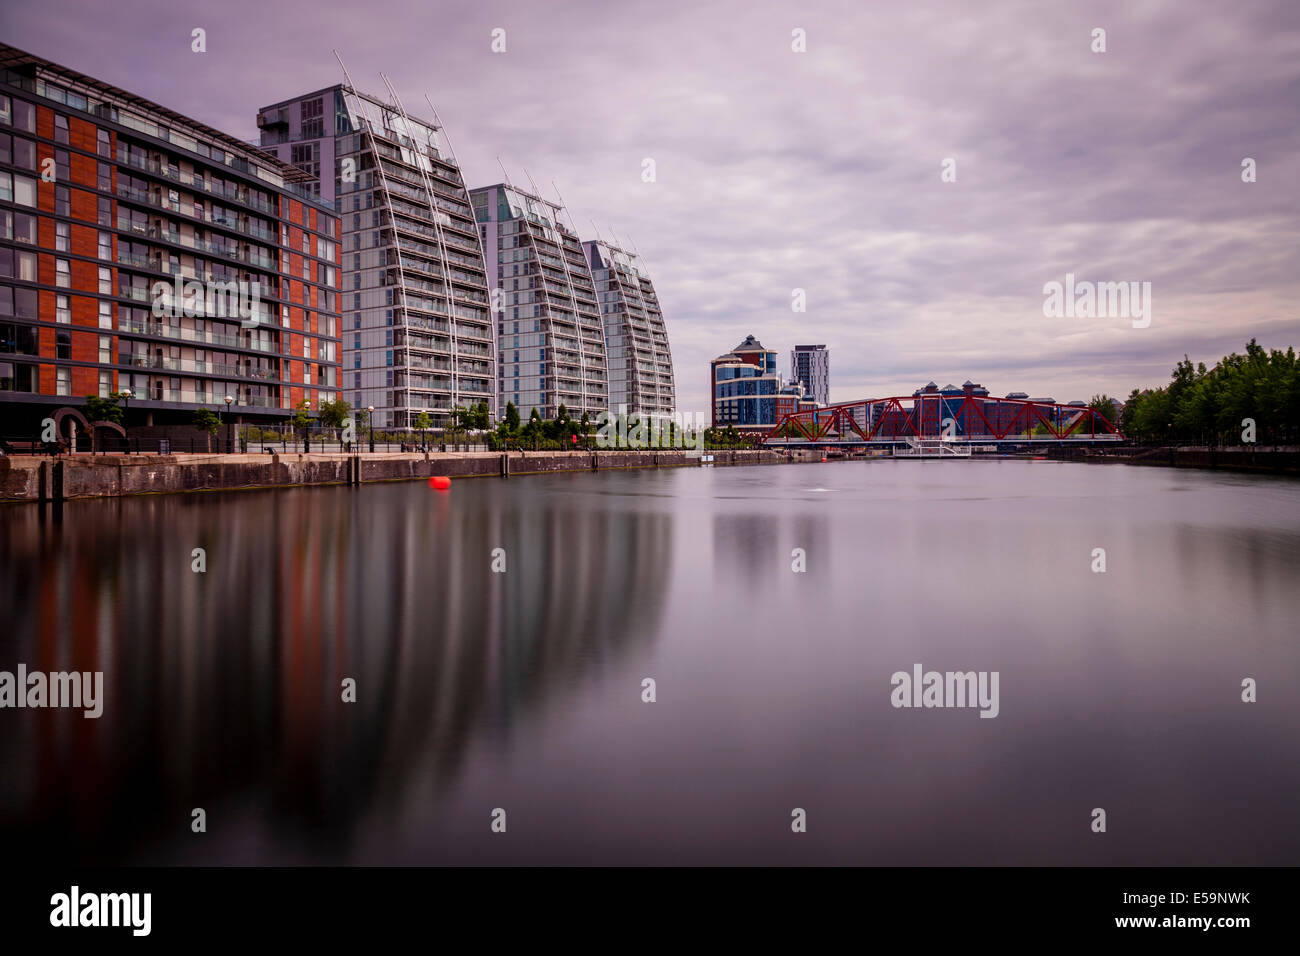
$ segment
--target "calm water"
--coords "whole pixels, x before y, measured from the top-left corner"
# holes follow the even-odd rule
[[[31,505],[0,509],[0,668],[104,670],[107,699],[99,721],[64,711],[0,710],[0,834],[11,857],[135,863],[468,863],[1293,864],[1300,855],[1300,645],[1300,482],[1143,468],[1004,461],[844,463],[463,480],[442,494],[417,483],[70,503],[58,524]],[[999,717],[981,720],[973,709],[894,709],[889,677],[918,663],[931,670],[999,671]],[[1241,678],[1257,678],[1259,703],[1241,703]],[[192,807],[207,810],[207,834],[190,833]],[[1092,808],[1107,809],[1108,833],[1090,832]],[[807,810],[808,833],[791,833],[792,808]],[[340,702],[340,681],[357,680],[357,703]],[[507,810],[507,833],[490,832],[492,809]],[[192,572],[192,548],[206,549],[207,573]],[[657,702],[641,702],[642,678],[656,680]],[[506,573],[491,573],[492,548],[505,549]],[[1097,547],[1106,548],[1107,574],[1089,570]],[[807,573],[791,571],[793,548],[805,550]]]

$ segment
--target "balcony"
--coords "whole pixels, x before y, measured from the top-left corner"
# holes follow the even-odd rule
[[[165,338],[200,345],[210,345],[276,354],[280,351],[278,342],[262,342],[240,336],[225,335],[208,331],[198,332],[194,330],[154,323],[142,323],[126,321],[120,321],[118,327],[119,333]]]
[[[279,369],[260,368],[246,365],[220,363],[146,355],[121,356],[117,366],[124,368],[144,368],[192,374],[201,374],[254,379],[262,381],[280,382]]]

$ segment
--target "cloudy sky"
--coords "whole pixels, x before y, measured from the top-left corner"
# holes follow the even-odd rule
[[[1002,394],[1016,389],[1066,400],[1161,383],[1182,354],[1210,362],[1255,336],[1268,348],[1300,344],[1300,5],[1291,0],[1060,2],[764,2],[428,2],[72,2],[44,0],[0,8],[0,36],[7,42],[128,89],[246,139],[254,138],[257,107],[337,82],[336,46],[358,86],[379,91],[386,71],[413,113],[426,91],[437,105],[471,185],[499,181],[498,155],[513,179],[557,184],[581,228],[634,242],[648,262],[667,317],[682,409],[707,410],[708,361],[752,333],[783,356],[797,343],[826,343],[832,350],[832,401],[911,392],[919,383],[975,380]],[[1081,280],[1151,282],[1152,322],[1140,329],[1124,318],[1046,318],[1043,285],[1070,272]],[[207,30],[207,53],[191,53],[190,30]],[[1242,160],[1257,163],[1257,182],[1242,182]],[[942,182],[941,163],[955,159],[956,182]],[[806,291],[806,312],[791,310],[794,289]],[[505,53],[491,51],[494,29],[505,30]],[[1093,52],[1095,28],[1105,29],[1105,53]],[[794,30],[805,31],[806,53],[792,50]],[[656,181],[642,181],[645,159],[654,159]]]

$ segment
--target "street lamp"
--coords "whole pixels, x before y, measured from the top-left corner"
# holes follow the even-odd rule
[[[374,453],[373,421],[374,405],[367,406],[369,431],[369,449],[371,453]]]
[[[233,443],[228,432],[227,435],[227,454],[233,453]],[[228,409],[228,411],[234,400],[232,396],[226,394],[224,401]]]
[[[124,405],[123,422],[123,432],[127,447],[127,453],[130,454],[129,431],[129,401],[133,394],[132,390],[128,387],[123,389],[119,393],[123,400]]]

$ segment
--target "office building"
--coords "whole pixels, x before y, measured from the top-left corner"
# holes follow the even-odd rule
[[[711,361],[712,426],[719,428],[733,427],[740,431],[768,430],[776,424],[777,396],[783,386],[777,366],[777,352],[765,348],[754,336],[750,335],[733,349]]]
[[[803,385],[805,397],[822,405],[829,403],[829,353],[825,344],[819,345],[796,345],[791,353],[791,379]]]

